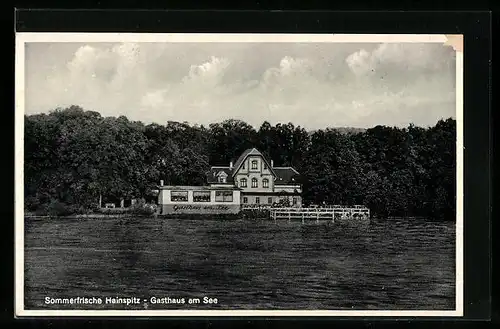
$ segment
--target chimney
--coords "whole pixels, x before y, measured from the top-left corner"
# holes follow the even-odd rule
[[[160,180],[160,186],[163,186],[164,185],[164,181],[162,180]]]
[[[271,160],[271,168],[275,167],[274,166],[274,162],[275,161]]]
[[[229,164],[230,169],[233,169],[233,163],[234,162],[230,161],[230,166]]]

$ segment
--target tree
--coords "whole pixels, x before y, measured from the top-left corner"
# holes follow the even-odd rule
[[[244,121],[231,119],[205,127],[170,121],[166,125],[154,124],[147,125],[129,120],[125,117],[103,117],[96,111],[85,111],[76,105],[64,109],[56,109],[50,113],[25,116],[25,207],[31,211],[41,210],[52,213],[84,212],[96,207],[101,196],[118,199],[144,196],[161,180],[173,185],[203,185],[210,165],[227,165],[246,149],[256,147],[275,162],[275,166],[292,166],[301,173],[304,203],[352,204],[364,204],[370,208],[371,213],[380,217],[395,216],[422,216],[438,219],[453,219],[455,214],[456,180],[456,123],[454,119],[441,120],[433,127],[423,128],[410,125],[406,128],[389,127],[380,125],[366,130],[355,130],[326,128],[311,132],[290,123],[273,125],[266,121],[256,130]]]
[[[235,159],[247,149],[250,148],[256,147],[257,143],[257,133],[252,126],[240,120],[229,119],[219,123],[210,124],[209,128],[210,132],[210,147],[209,162],[215,165],[228,165],[230,161]]]

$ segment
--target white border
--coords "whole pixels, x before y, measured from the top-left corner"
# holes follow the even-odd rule
[[[456,52],[456,131],[457,135],[456,152],[456,217],[456,223],[456,309],[461,311],[463,316],[463,303],[464,293],[463,289],[464,285],[463,277],[464,263],[464,253],[463,246],[464,240],[463,209],[463,198],[464,194],[463,185],[463,152],[464,148],[463,133],[463,58],[464,54],[461,52]]]
[[[447,39],[446,35],[342,34],[191,34],[95,33],[16,33],[15,88],[15,233],[15,315],[22,317],[87,316],[169,316],[181,317],[242,316],[248,317],[257,316],[310,316],[395,317],[459,317],[463,315],[463,145],[463,53],[456,51],[456,111],[457,133],[457,160],[456,171],[457,175],[456,262],[456,309],[449,311],[424,310],[410,311],[386,310],[382,311],[328,310],[24,310],[24,303],[24,156],[24,110],[25,42],[64,42],[69,43],[92,42],[235,42],[329,42],[354,43],[379,43],[383,42],[402,43],[416,42],[423,43],[445,43]]]
[[[88,42],[183,42],[210,43],[216,42],[223,43],[270,42],[268,43],[287,42],[331,42],[354,43],[364,43],[368,42],[372,43],[383,42],[406,43],[418,42],[423,43],[444,43],[448,40],[445,35],[436,34],[432,35],[416,34],[234,34],[188,33],[32,33],[18,32],[15,37],[27,42],[73,43]]]

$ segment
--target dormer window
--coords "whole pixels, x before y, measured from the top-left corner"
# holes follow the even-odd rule
[[[257,160],[252,160],[251,165],[251,169],[258,169],[258,165],[257,167],[258,163]]]
[[[218,177],[217,181],[220,183],[226,183],[227,181],[227,176],[228,176],[224,171],[220,171],[217,175]]]

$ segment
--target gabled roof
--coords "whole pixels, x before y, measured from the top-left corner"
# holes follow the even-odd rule
[[[276,175],[273,168],[272,167],[269,162],[263,154],[255,148],[251,148],[244,151],[237,160],[234,165],[233,172],[233,176],[239,169],[248,156],[253,155],[257,155],[262,157],[267,166],[274,175],[276,176]]]
[[[300,175],[294,168],[290,167],[275,167],[273,168],[277,176],[275,181],[275,185],[288,185],[297,184],[301,183],[299,181]]]
[[[251,153],[253,153],[257,155],[262,155],[257,149],[253,148],[249,149],[246,149],[240,156],[236,161],[234,164],[235,172],[236,172],[244,161],[250,154]]]
[[[219,184],[225,184],[218,181],[218,177],[219,172],[224,172],[227,176],[225,185],[226,184],[231,184],[231,186],[234,182],[232,176],[232,170],[228,167],[218,166],[214,166],[209,169],[211,170],[207,172],[207,183],[212,184],[218,183]]]
[[[268,167],[275,177],[275,184],[280,185],[291,185],[300,184],[300,175],[293,167],[271,167],[270,163],[262,153],[255,148],[251,148],[244,151],[237,160],[232,169],[228,166],[212,166],[207,174],[207,183],[214,184],[230,185],[234,184],[234,176],[248,156],[253,155],[261,156]],[[226,183],[220,183],[218,180],[220,172],[227,174]]]

